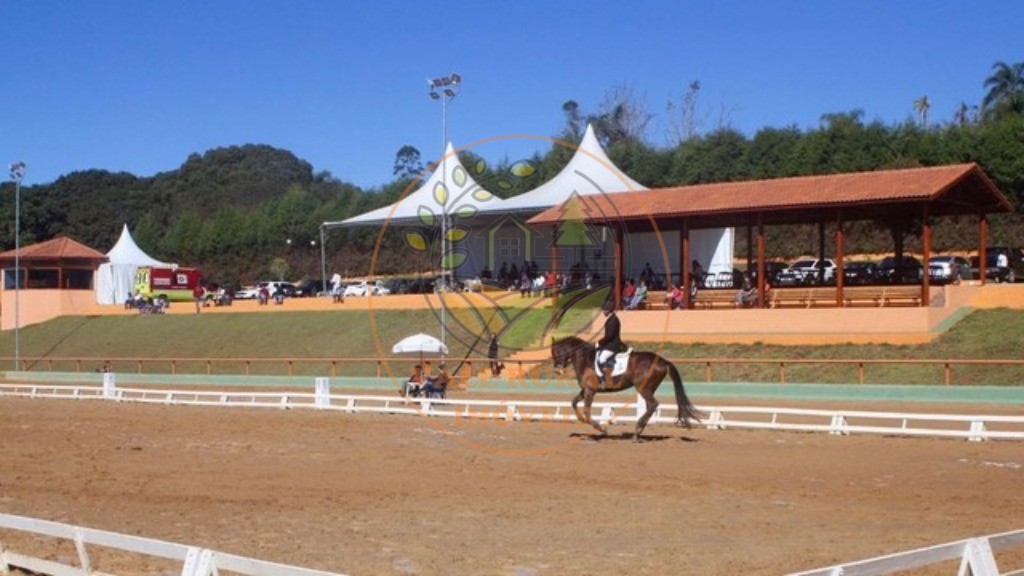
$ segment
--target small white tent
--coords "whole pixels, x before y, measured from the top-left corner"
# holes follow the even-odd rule
[[[138,247],[125,224],[119,239],[107,254],[109,261],[101,265],[95,273],[95,282],[97,302],[101,304],[123,304],[133,289],[135,273],[138,268],[146,266],[174,267],[178,265],[161,262],[148,255]]]

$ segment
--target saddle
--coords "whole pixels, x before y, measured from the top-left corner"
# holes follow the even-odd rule
[[[623,374],[627,369],[630,356],[633,351],[632,346],[625,351],[620,353],[616,353],[613,357],[613,365],[612,376],[614,377]],[[599,378],[603,377],[603,368],[595,357],[594,369]]]

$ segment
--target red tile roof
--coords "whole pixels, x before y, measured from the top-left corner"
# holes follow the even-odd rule
[[[980,212],[1010,212],[1013,206],[977,165],[972,163],[922,168],[812,176],[686,186],[581,197],[585,221],[644,220],[691,216],[717,217],[747,215],[752,213],[817,212],[825,208],[877,209],[896,204],[931,205],[933,214],[976,214]],[[566,209],[564,203],[542,212],[529,220],[529,224],[552,225],[563,219]]]
[[[80,259],[104,262],[108,259],[106,255],[67,237],[58,237],[47,241],[21,247],[19,258],[23,261],[40,260],[55,260]],[[13,260],[15,256],[15,249],[0,253],[0,260]]]

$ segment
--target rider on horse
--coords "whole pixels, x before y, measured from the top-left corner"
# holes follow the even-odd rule
[[[616,306],[614,300],[609,300],[604,303],[602,310],[606,318],[604,329],[604,335],[598,342],[598,349],[597,362],[603,372],[602,389],[612,384],[612,372],[614,365],[614,355],[627,349],[620,338],[621,324],[615,313]]]

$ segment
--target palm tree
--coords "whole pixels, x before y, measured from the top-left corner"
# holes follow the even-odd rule
[[[993,74],[985,80],[984,86],[989,89],[982,103],[985,110],[998,111],[1004,110],[1017,113],[1024,113],[1024,62],[1019,62],[1012,65],[999,61],[993,65]]]
[[[928,120],[928,113],[930,109],[930,103],[927,96],[925,95],[914,101],[913,106],[914,110],[920,115],[923,128],[927,128]]]

